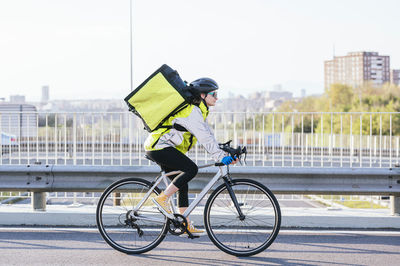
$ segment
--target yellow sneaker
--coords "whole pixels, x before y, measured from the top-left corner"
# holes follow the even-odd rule
[[[157,206],[161,212],[165,214],[165,213],[172,214],[172,213],[169,206],[168,202],[169,198],[162,192],[161,194],[154,198],[152,200],[155,205],[157,205]]]
[[[192,235],[197,237],[202,236],[206,234],[205,230],[201,230],[196,228],[195,227],[192,222],[189,225],[188,223],[187,229]],[[187,233],[187,232],[185,232],[184,234],[186,237]]]

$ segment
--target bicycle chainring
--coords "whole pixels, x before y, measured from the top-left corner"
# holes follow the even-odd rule
[[[168,229],[168,231],[173,235],[180,235],[186,232],[187,226],[187,221],[185,217],[183,215],[179,214],[174,214],[175,219],[168,219],[168,225],[167,223]]]

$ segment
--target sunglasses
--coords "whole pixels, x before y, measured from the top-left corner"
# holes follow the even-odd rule
[[[217,98],[217,93],[218,92],[214,91],[207,94],[210,95],[215,98]]]

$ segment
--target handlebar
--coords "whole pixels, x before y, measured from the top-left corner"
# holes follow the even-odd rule
[[[239,159],[239,162],[242,164],[241,158],[244,153],[244,161],[246,161],[247,154],[247,150],[246,147],[244,147],[238,146],[236,149],[231,147],[230,144],[232,141],[233,140],[229,140],[229,141],[225,143],[219,144],[220,149],[224,150],[225,151],[230,154],[231,157],[235,159]],[[223,166],[225,165],[221,162],[219,162],[214,165],[216,166]]]

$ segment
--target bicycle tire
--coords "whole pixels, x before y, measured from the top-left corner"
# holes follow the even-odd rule
[[[139,225],[142,232],[141,236],[138,229],[127,223],[128,220],[127,215],[130,209],[142,199],[144,195],[151,187],[151,183],[145,180],[137,178],[126,178],[113,183],[104,191],[99,200],[96,211],[96,221],[99,232],[105,241],[113,248],[121,252],[128,254],[138,254],[150,251],[160,244],[165,237],[168,231],[167,224],[167,218],[162,214],[158,210],[151,201],[151,198],[161,193],[160,189],[156,186],[151,195],[146,201],[144,205],[137,211],[140,216],[141,213],[166,220],[163,224],[143,224],[147,222],[140,220],[134,222]]]
[[[215,245],[221,250],[229,254],[236,256],[251,256],[262,252],[272,244],[279,232],[281,221],[281,213],[279,204],[273,193],[264,185],[256,181],[248,179],[233,179],[231,186],[237,198],[242,211],[245,216],[244,220],[240,220],[231,198],[229,194],[225,183],[216,188],[207,201],[204,211],[204,222],[208,236]],[[250,193],[253,198],[250,198]],[[238,242],[243,241],[244,243]]]

